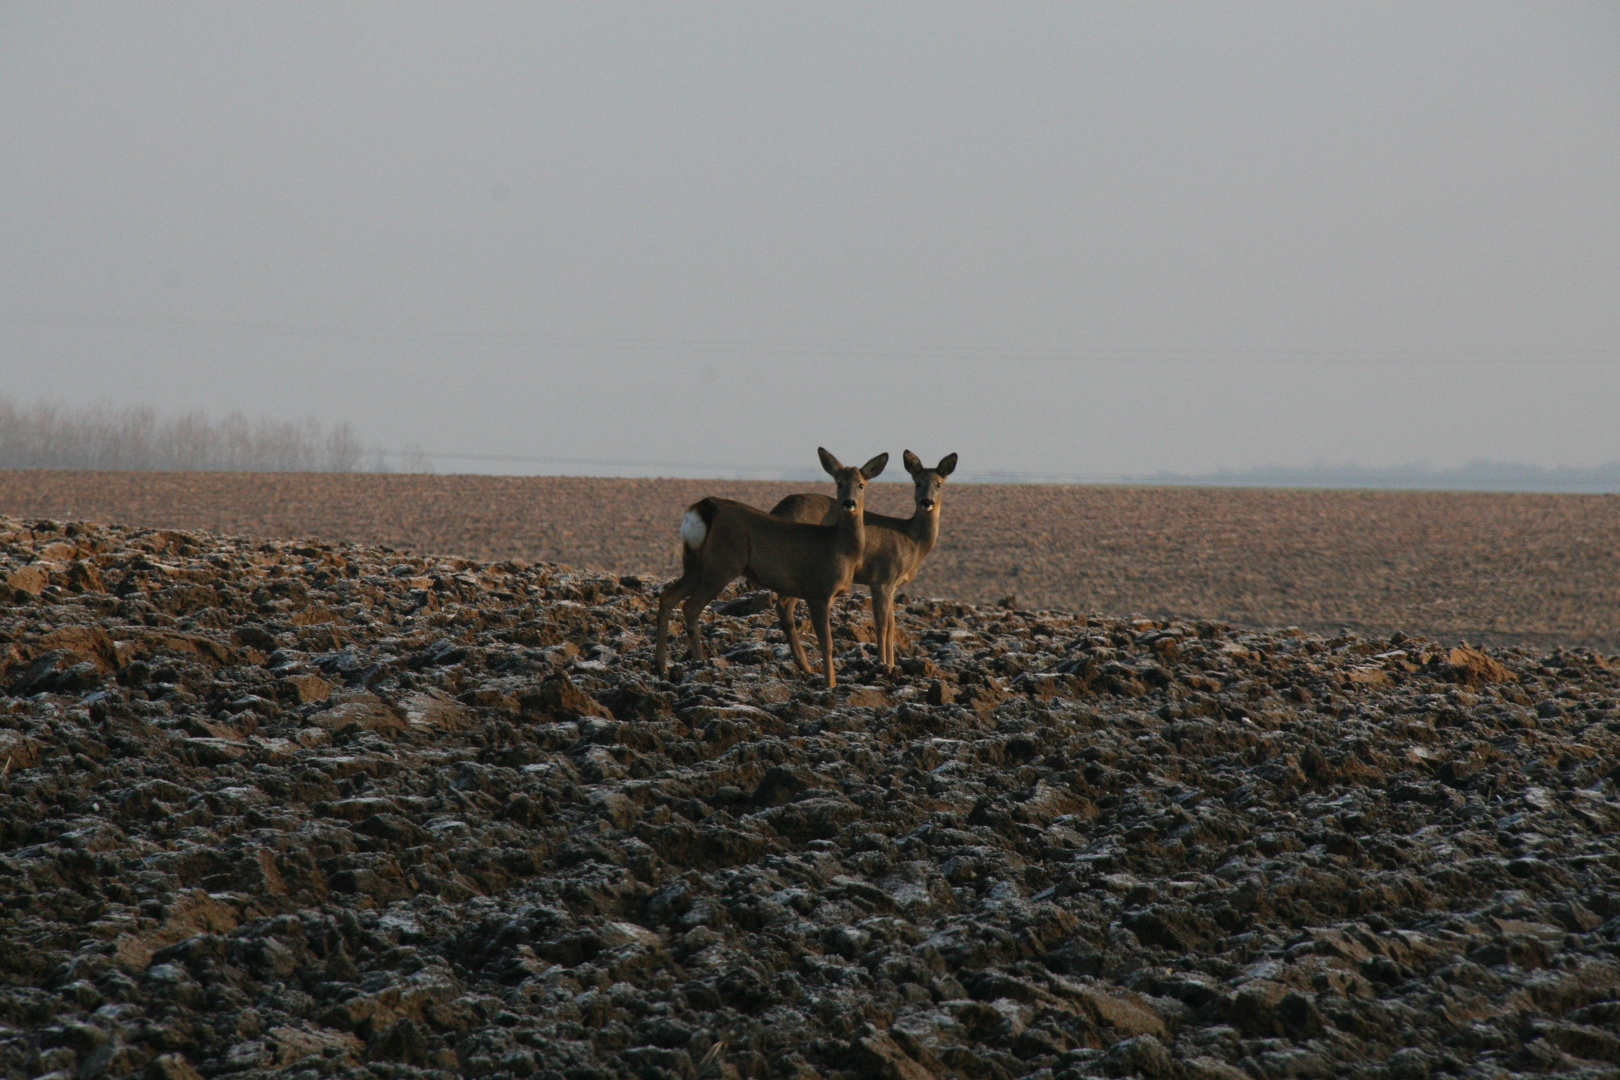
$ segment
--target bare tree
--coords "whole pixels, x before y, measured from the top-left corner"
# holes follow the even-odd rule
[[[297,422],[252,420],[235,411],[216,423],[201,411],[163,417],[149,407],[96,405],[70,408],[42,402],[25,408],[0,395],[0,469],[204,470],[209,471],[360,471],[368,460],[380,471],[385,468],[389,453],[379,448],[366,449],[348,423],[328,429],[314,419]],[[430,471],[430,465],[418,446],[403,455],[409,471]]]

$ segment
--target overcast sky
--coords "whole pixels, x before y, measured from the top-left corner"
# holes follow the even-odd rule
[[[363,440],[432,452],[548,459],[513,463],[438,456],[439,471],[753,473],[814,466],[817,444],[855,461],[881,451],[960,452],[964,471],[1094,476],[1328,462],[1456,464],[1475,457],[1582,466],[1620,458],[1620,4],[1068,4],[73,4],[0,2],[0,390],[18,401],[107,402],[353,423]]]

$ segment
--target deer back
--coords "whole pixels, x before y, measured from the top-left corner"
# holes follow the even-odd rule
[[[707,499],[712,515],[701,551],[687,556],[701,562],[707,574],[732,580],[745,574],[756,584],[785,595],[804,598],[846,590],[859,561],[859,543],[838,526],[782,520],[748,505],[724,499]]]
[[[771,516],[798,523],[832,525],[837,523],[838,510],[835,500],[827,495],[801,493],[785,496],[770,512]]]

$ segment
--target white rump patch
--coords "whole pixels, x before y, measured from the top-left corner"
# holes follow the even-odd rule
[[[681,525],[681,537],[686,547],[694,551],[701,549],[706,536],[707,528],[700,514],[694,509],[689,509],[684,516]]]

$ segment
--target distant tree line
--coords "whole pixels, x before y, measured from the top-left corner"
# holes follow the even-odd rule
[[[250,420],[237,411],[216,422],[200,411],[164,416],[150,407],[93,405],[70,408],[43,403],[24,408],[0,395],[0,469],[42,469],[337,472],[356,471],[392,471],[388,453],[363,446],[348,423],[328,428],[312,418],[301,422]],[[403,469],[415,472],[432,471],[426,457],[417,449],[404,456]]]

